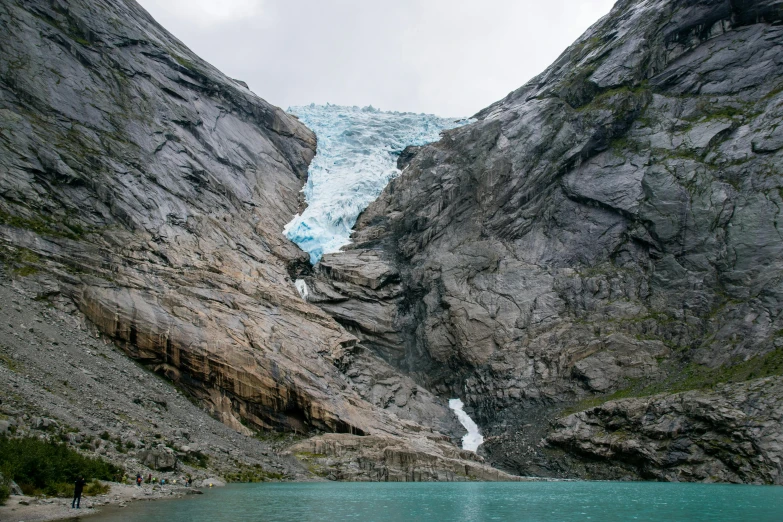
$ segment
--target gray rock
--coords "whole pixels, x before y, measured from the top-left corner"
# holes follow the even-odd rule
[[[22,490],[15,481],[11,481],[9,485],[10,490],[10,494],[16,496],[23,496],[24,494]]]
[[[177,465],[177,459],[174,453],[166,450],[166,449],[156,448],[154,449],[144,450],[137,453],[138,460],[145,466],[149,468],[161,471],[171,471],[176,469]]]
[[[777,377],[743,383],[720,386],[713,391],[696,391],[614,401],[558,420],[554,430],[547,440],[550,444],[568,449],[572,453],[603,459],[610,465],[616,465],[616,475],[604,475],[618,479],[624,469],[641,477],[654,480],[783,484],[783,475],[779,464],[783,455],[783,425],[769,421],[783,416],[783,379]]]
[[[31,424],[34,429],[43,430],[55,429],[59,425],[56,421],[52,419],[43,417],[35,417],[31,420]]]
[[[215,477],[210,477],[212,478],[207,478],[201,481],[201,487],[222,487],[226,486],[225,480]]]

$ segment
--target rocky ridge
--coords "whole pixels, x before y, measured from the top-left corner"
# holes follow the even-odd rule
[[[738,469],[728,449],[671,461],[661,457],[662,448],[706,440],[689,431],[718,428],[689,421],[698,411],[724,407],[744,412],[742,403],[725,405],[718,391],[659,397],[661,415],[675,415],[674,403],[692,402],[693,410],[682,417],[683,432],[675,430],[654,441],[644,434],[651,420],[635,420],[641,399],[626,399],[562,420],[563,415],[609,399],[716,386],[734,381],[743,394],[777,382],[752,378],[782,375],[783,246],[778,218],[783,199],[783,7],[779,1],[699,0],[622,0],[542,74],[477,115],[477,123],[446,132],[442,141],[405,154],[404,171],[359,218],[350,250],[326,256],[307,279],[311,299],[359,338],[362,344],[439,396],[460,396],[489,436],[483,450],[489,462],[520,474],[692,480],[735,480],[779,483],[780,443],[763,444]],[[602,426],[622,426],[636,452],[606,451]],[[765,422],[780,422],[772,401],[762,401],[755,415]],[[753,423],[743,424],[737,444],[757,444]],[[593,467],[562,465],[564,459]]]

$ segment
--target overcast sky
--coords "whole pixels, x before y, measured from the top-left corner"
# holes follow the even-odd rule
[[[443,116],[469,116],[502,97],[545,69],[558,55],[600,17],[608,13],[615,0],[353,0],[138,0],[160,23],[203,58],[232,77],[246,81],[255,93],[283,109],[293,105],[333,103],[344,105],[372,105],[380,109],[434,113]]]

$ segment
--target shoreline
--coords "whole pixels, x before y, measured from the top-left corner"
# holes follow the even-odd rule
[[[6,501],[6,505],[0,507],[0,520],[7,522],[43,522],[59,520],[73,520],[92,516],[110,510],[121,509],[133,503],[144,501],[178,500],[197,495],[203,494],[202,488],[182,486],[173,484],[162,486],[158,485],[152,486],[146,484],[141,486],[107,482],[111,489],[107,494],[81,498],[81,509],[71,509],[72,498],[12,496]]]

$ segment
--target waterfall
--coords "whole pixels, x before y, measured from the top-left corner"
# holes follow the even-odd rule
[[[308,300],[309,290],[307,286],[305,281],[301,279],[297,279],[295,282],[295,286],[301,297],[306,301]]]
[[[467,434],[462,437],[462,449],[475,452],[484,440],[483,436],[480,433],[477,425],[463,409],[464,405],[460,399],[449,399],[449,406],[455,413],[459,421],[468,432]]]

